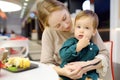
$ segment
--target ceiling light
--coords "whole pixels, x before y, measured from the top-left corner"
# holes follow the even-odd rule
[[[25,0],[26,2],[30,0]]]
[[[120,31],[120,28],[115,28],[116,31]]]
[[[82,6],[83,10],[90,10],[90,0],[85,0],[87,1],[84,1]]]
[[[4,12],[10,12],[17,11],[21,10],[21,6],[18,4],[12,2],[4,1],[0,1],[0,9]]]
[[[27,6],[28,4],[29,3],[24,3],[24,6]]]

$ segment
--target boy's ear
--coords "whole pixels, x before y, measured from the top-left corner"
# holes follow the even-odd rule
[[[93,32],[93,35],[94,37],[97,31],[96,28]]]

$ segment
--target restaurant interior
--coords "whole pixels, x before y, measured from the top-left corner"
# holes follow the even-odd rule
[[[43,1],[41,0],[0,0],[0,46],[6,44],[8,48],[9,47],[12,46],[13,48],[16,44],[18,45],[14,47],[19,47],[25,46],[26,48],[25,52],[24,53],[24,57],[26,57],[30,60],[34,62],[38,62],[40,61],[41,49],[41,42],[42,34],[44,30],[44,28],[41,24],[38,17],[37,12],[36,6],[39,1]],[[118,74],[120,73],[119,68],[120,70],[120,58],[117,58],[120,56],[119,51],[120,53],[120,46],[119,48],[120,42],[120,36],[119,38],[120,30],[120,0],[57,0],[65,4],[66,5],[72,17],[74,18],[76,14],[82,10],[84,10],[83,5],[84,4],[88,2],[90,2],[85,6],[89,5],[89,7],[85,7],[86,9],[90,9],[92,10],[98,15],[99,19],[98,31],[101,37],[104,42],[112,42],[112,46],[110,48],[110,65],[112,62],[112,69],[111,67],[112,72],[111,72],[114,78],[110,80],[119,80],[120,78],[120,77]],[[11,8],[7,5],[5,5],[4,1],[7,2],[13,3],[17,5],[16,8],[18,7],[20,9],[14,10],[11,9],[15,8],[15,7]],[[16,35],[22,36],[21,37],[17,37],[16,41],[9,44],[9,41],[7,37],[13,37],[13,40]],[[7,77],[7,79],[3,78],[2,79],[2,80],[6,80],[10,77]],[[22,38],[22,41],[17,41],[19,39],[20,39]],[[3,71],[0,71],[0,75],[2,72]],[[15,53],[13,49],[13,54]],[[30,78],[28,78],[26,77],[26,80]],[[5,41],[8,40],[8,42]],[[16,76],[13,74],[12,74],[12,75]],[[26,76],[26,75],[27,74],[23,75]],[[1,5],[4,4],[3,6]],[[19,49],[22,50],[24,49]],[[0,56],[1,58],[1,53]],[[19,78],[22,79],[24,78]],[[104,79],[107,80],[109,79]],[[1,75],[0,77],[1,79]],[[52,80],[52,78],[50,79]],[[31,78],[30,80],[32,80]]]

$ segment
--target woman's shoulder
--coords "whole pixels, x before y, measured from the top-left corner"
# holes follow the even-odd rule
[[[58,31],[53,29],[53,28],[48,27],[46,28],[45,29],[43,33],[43,36],[45,36],[53,38],[59,38],[60,35],[64,35]]]
[[[51,29],[53,28],[47,27],[46,27],[43,32],[43,34],[51,34],[55,33],[55,30]]]
[[[54,30],[52,28],[48,27],[47,26],[44,30],[44,32],[52,32]]]

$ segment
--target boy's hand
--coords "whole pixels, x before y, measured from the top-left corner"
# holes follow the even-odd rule
[[[88,45],[89,45],[89,41],[90,41],[85,35],[83,38],[78,41],[76,49],[77,52],[81,51],[82,49]]]

